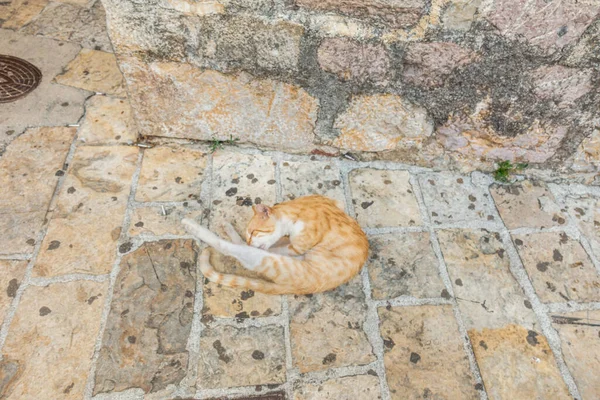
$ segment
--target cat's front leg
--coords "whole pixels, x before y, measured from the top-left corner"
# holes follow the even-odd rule
[[[232,243],[240,245],[242,245],[246,244],[245,242],[238,233],[235,229],[231,223],[226,222],[223,224],[223,228]]]

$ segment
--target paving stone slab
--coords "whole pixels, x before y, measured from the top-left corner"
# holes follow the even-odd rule
[[[218,150],[213,156],[213,173],[210,229],[223,237],[227,238],[222,228],[224,221],[234,225],[240,235],[244,236],[246,226],[253,214],[252,205],[260,203],[271,205],[276,202],[275,168],[272,158],[260,155],[249,155]],[[226,287],[209,282],[204,286],[204,319],[210,319],[214,317],[232,317],[243,318],[274,315],[281,312],[281,297]],[[251,277],[257,277],[252,272],[245,269],[234,259],[213,251],[211,257],[211,264],[219,271]]]
[[[59,194],[56,206],[52,211],[48,229],[33,271],[33,276],[53,276],[71,273],[103,274],[110,272],[117,253],[117,242],[120,236],[124,217],[138,156],[138,149],[134,147],[108,146],[79,147],[76,151]]]
[[[164,240],[145,243],[137,250],[125,256],[121,262],[120,271],[115,282],[115,288],[96,369],[94,393],[119,392],[129,388],[141,388],[147,393],[164,389],[170,384],[178,384],[187,372],[188,359],[187,344],[193,317],[193,307],[196,291],[196,268],[197,248],[193,240]]]
[[[96,1],[91,8],[77,6],[70,4],[51,2],[35,20],[24,28],[21,32],[30,35],[44,36],[59,40],[74,42],[80,44],[84,47],[90,49],[112,52],[112,46],[106,30],[106,15],[101,1]]]
[[[398,307],[379,308],[381,334],[384,344],[384,362],[391,399],[443,398],[454,399],[474,399],[479,398],[470,370],[468,361],[451,305],[438,306]]]
[[[304,384],[297,388],[294,393],[294,400],[327,400],[331,399],[342,400],[354,400],[358,399],[371,400],[382,399],[378,376],[368,375],[357,375],[355,376],[349,376],[341,378],[327,380],[319,384]]]
[[[273,326],[238,328],[231,326],[222,326],[203,330],[200,342],[200,354],[199,358],[197,388],[217,388],[256,385],[279,384],[284,382],[286,378],[284,338],[283,327]]]
[[[510,271],[510,262],[498,235],[484,230],[457,230],[439,230],[438,235],[442,252],[464,322],[468,329],[499,328],[511,323],[517,323],[531,329],[538,326],[530,303]]]
[[[151,236],[172,235],[189,235],[182,226],[181,221],[185,217],[193,220],[202,225],[207,226],[206,210],[201,208],[192,208],[186,205],[178,206],[170,206],[165,206],[141,207],[135,208],[132,212],[128,234],[132,237],[139,235]]]
[[[0,253],[27,253],[33,251],[33,247],[36,243],[37,236],[43,225],[47,210],[59,178],[63,173],[62,169],[71,143],[76,133],[76,128],[56,127],[54,128],[33,128],[28,130],[11,143],[4,154],[0,159],[0,185],[2,189],[0,193]]]
[[[597,373],[600,369],[600,310],[558,314],[552,314],[553,325],[560,335],[563,356],[581,394],[584,399],[595,399],[600,395],[600,381]]]
[[[22,282],[28,263],[27,261],[13,260],[0,260],[0,323],[3,321],[7,311],[16,295],[18,289]]]
[[[554,197],[544,183],[536,181],[523,181],[510,185],[492,185],[491,192],[501,217],[508,228],[513,229],[524,227],[537,228],[547,228],[566,224],[566,217],[556,202]]]
[[[400,296],[411,296],[419,298],[427,298],[440,297],[445,288],[439,275],[438,261],[432,249],[428,232],[413,232],[409,233],[397,233],[373,236],[369,238],[371,255],[368,264],[373,299],[388,299]]]
[[[600,259],[600,199],[590,195],[584,195],[582,196],[568,196],[565,201],[568,212],[576,221],[581,232],[588,240],[597,259]]]
[[[553,232],[513,236],[517,249],[538,296],[544,302],[557,302],[578,301],[583,302],[600,300],[600,278],[589,257],[579,242],[570,238],[564,233]]]
[[[367,309],[359,275],[348,283],[328,292],[305,296],[289,296],[291,346],[294,363],[301,373],[343,366],[367,364],[375,360],[370,343],[363,329]]]
[[[290,162],[281,163],[280,175],[283,200],[291,200],[303,196],[314,194],[319,194],[337,200],[345,209],[345,197],[339,168],[333,162],[322,162],[318,161],[302,162]]]
[[[108,284],[84,281],[52,284],[45,287],[28,287],[24,293],[12,323],[2,352],[3,358],[0,364],[0,375],[2,379],[0,386],[0,396],[5,399],[81,399],[84,393],[97,335],[100,328],[101,316]]]
[[[88,145],[95,144],[131,144],[137,140],[137,131],[129,103],[126,99],[120,99],[107,96],[93,96],[86,104],[86,114],[78,133],[78,141]]]
[[[384,227],[420,225],[422,223],[417,202],[409,181],[410,175],[407,171],[397,171],[369,169],[357,169],[352,171],[349,176],[350,185],[355,213],[359,224],[364,227]]]
[[[156,147],[144,151],[144,156],[136,193],[136,200],[144,202],[151,201],[195,201],[199,200],[207,159],[206,154],[200,150],[181,147]]]
[[[558,369],[555,359],[546,339],[541,333],[516,325],[507,325],[506,327],[495,329],[469,330],[469,336],[473,345],[475,355],[489,399],[572,399]]]
[[[123,77],[117,65],[116,59],[114,54],[96,50],[92,50],[83,48],[75,59],[70,62],[66,67],[64,72],[54,78],[54,82],[64,85],[71,86],[94,92],[112,95],[119,97],[126,97]]]
[[[31,22],[48,4],[49,0],[14,0],[5,3],[3,2],[0,6],[0,27],[7,29],[19,29]]]
[[[422,175],[419,178],[420,185],[423,193],[424,201],[428,209],[431,221],[435,224],[439,224],[446,223],[451,224],[468,223],[474,221],[489,221],[494,219],[490,212],[494,206],[487,193],[483,193],[482,188],[474,185],[469,177],[446,173]]]

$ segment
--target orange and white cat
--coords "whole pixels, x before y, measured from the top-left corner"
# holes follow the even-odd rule
[[[205,248],[200,257],[200,268],[205,277],[211,281],[225,286],[245,288],[260,292],[272,294],[310,294],[330,290],[348,281],[358,273],[367,259],[369,248],[367,237],[356,221],[345,214],[335,201],[319,195],[311,195],[278,204],[272,207],[260,204],[253,207],[254,215],[247,226],[245,243],[229,223],[224,228],[232,243],[222,239],[207,229],[188,219],[181,220],[186,230],[223,254],[236,258],[246,268],[260,274],[264,279],[254,279],[233,275],[220,273],[211,266],[209,260],[209,250]]]

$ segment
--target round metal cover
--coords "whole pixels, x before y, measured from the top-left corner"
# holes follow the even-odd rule
[[[40,70],[29,62],[19,58],[6,55],[0,55],[0,103],[6,103],[14,101],[25,96],[35,89],[40,83],[42,78],[42,74]]]

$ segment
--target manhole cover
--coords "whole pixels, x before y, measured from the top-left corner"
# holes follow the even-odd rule
[[[25,96],[36,88],[40,83],[42,76],[41,71],[36,67],[30,63],[19,58],[5,55],[0,55],[0,103],[6,103],[14,101]]]

